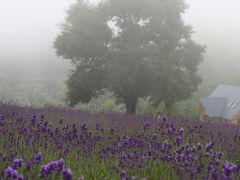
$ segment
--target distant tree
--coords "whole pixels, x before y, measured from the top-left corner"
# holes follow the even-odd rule
[[[151,97],[152,103],[157,104],[164,101],[166,108],[170,110],[174,102],[188,98],[197,87],[200,82],[200,77],[196,74],[198,65],[202,61],[203,57],[204,47],[195,43],[191,38],[192,32],[192,28],[183,23],[182,16],[186,7],[185,3],[181,0],[108,0],[102,1],[96,5],[92,5],[86,1],[82,0],[78,0],[67,12],[67,16],[61,28],[61,32],[56,39],[54,46],[58,55],[66,59],[69,59],[75,67],[67,82],[68,89],[67,100],[70,106],[74,106],[79,102],[89,102],[91,98],[100,94],[105,87],[113,92],[119,102],[124,102],[128,113],[135,113],[137,101],[139,97]]]

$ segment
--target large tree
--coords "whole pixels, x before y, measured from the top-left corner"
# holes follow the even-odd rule
[[[126,104],[127,112],[135,113],[137,101],[139,97],[150,97],[154,103],[164,102],[167,109],[170,109],[174,102],[188,98],[200,82],[200,78],[197,74],[197,68],[203,57],[204,47],[195,43],[191,38],[192,32],[192,28],[183,23],[182,16],[186,7],[185,3],[181,0],[106,0],[94,5],[82,0],[77,0],[67,12],[67,16],[61,28],[61,32],[56,39],[54,45],[59,56],[71,60],[75,67],[67,82],[68,89],[67,98],[69,105],[73,106],[79,102],[89,102],[91,98],[100,94],[103,89],[108,89],[113,92],[118,100]]]

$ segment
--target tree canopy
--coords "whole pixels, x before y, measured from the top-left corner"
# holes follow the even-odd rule
[[[127,112],[135,113],[137,101],[139,97],[150,97],[152,101],[156,104],[163,102],[168,110],[177,101],[189,98],[196,89],[201,80],[197,73],[198,65],[203,59],[204,47],[198,44],[191,39],[192,33],[192,28],[183,22],[182,17],[186,6],[183,0],[104,0],[94,6],[87,1],[77,0],[67,12],[67,16],[61,28],[61,32],[57,37],[54,44],[57,54],[62,57],[71,60],[75,67],[67,82],[68,89],[67,100],[69,105],[73,106],[80,102],[89,102],[93,96],[97,96],[101,93],[103,89],[108,89],[113,92],[118,101],[126,104]]]

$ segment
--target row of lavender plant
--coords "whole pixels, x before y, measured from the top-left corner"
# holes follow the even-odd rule
[[[115,113],[92,113],[67,109],[54,108],[52,107],[38,109],[5,104],[0,104],[0,176],[6,179],[124,179],[236,179],[240,178],[240,137],[238,126],[222,124],[203,122],[191,120],[147,117],[142,116],[126,115]]]

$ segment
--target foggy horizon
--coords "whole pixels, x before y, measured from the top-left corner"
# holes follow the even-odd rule
[[[0,2],[0,20],[2,24],[0,32],[0,61],[8,61],[15,60],[24,61],[28,60],[39,61],[49,61],[49,59],[56,59],[55,51],[53,48],[53,42],[60,29],[59,25],[63,22],[66,15],[65,12],[74,1],[75,0],[64,0],[58,1],[54,0],[50,1],[44,0],[40,1],[34,0],[24,0],[20,1],[12,0]],[[183,17],[185,22],[193,27],[194,32],[193,37],[197,42],[210,47],[215,43],[237,44],[240,40],[240,23],[237,21],[240,16],[240,12],[238,12],[238,7],[240,6],[240,2],[233,0],[228,1],[220,0],[214,0],[210,1],[204,0],[198,1],[188,0],[185,2],[189,5]],[[229,40],[226,42],[225,37]]]
[[[40,81],[45,82],[50,81],[58,84],[57,88],[50,92],[56,95],[55,91],[59,91],[58,100],[57,104],[63,103],[62,99],[66,96],[66,89],[64,84],[71,72],[72,66],[69,60],[66,60],[56,56],[55,50],[53,47],[53,42],[60,32],[60,24],[64,22],[64,19],[67,15],[66,11],[76,0],[41,0],[24,0],[20,1],[14,0],[0,1],[0,20],[1,24],[0,35],[0,83],[4,84],[0,90],[0,98],[9,93],[8,98],[15,99],[19,97],[25,99],[29,92],[33,92],[33,88],[36,83]],[[182,15],[186,25],[192,26],[193,30],[192,38],[197,44],[206,45],[206,51],[203,62],[199,64],[198,69],[203,81],[199,86],[199,90],[196,92],[191,101],[195,102],[200,95],[206,95],[219,83],[225,83],[233,85],[240,85],[238,82],[238,68],[240,64],[240,53],[239,49],[240,37],[240,23],[237,18],[240,17],[240,11],[237,10],[240,5],[240,1],[231,0],[227,1],[223,0],[185,0],[188,7]],[[15,84],[15,88],[8,89],[9,84]],[[43,95],[39,95],[43,99]],[[52,94],[48,96],[54,97]]]

